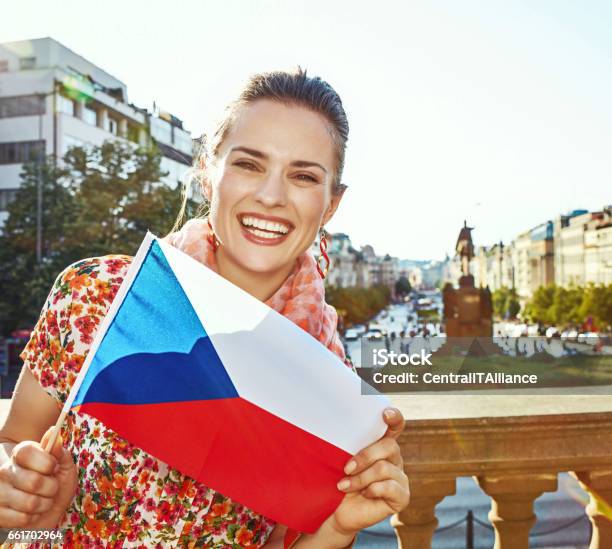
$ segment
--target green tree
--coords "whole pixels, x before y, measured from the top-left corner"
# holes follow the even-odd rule
[[[346,288],[326,287],[326,301],[344,314],[344,321],[348,324],[354,324],[366,322],[387,306],[390,302],[390,290],[385,286],[376,286],[369,288],[362,288],[352,287]]]
[[[579,309],[579,317],[585,320],[591,315],[597,328],[602,331],[611,331],[612,325],[612,284],[604,285],[589,284],[585,289],[583,299]]]
[[[22,180],[15,199],[8,207],[8,217],[0,235],[0,332],[6,334],[17,328],[31,327],[33,319],[37,317],[44,299],[55,277],[72,259],[72,244],[71,235],[65,231],[65,225],[75,218],[77,207],[74,194],[64,169],[58,168],[49,158],[40,163],[32,162],[24,164],[21,176]],[[42,189],[42,262],[36,262],[38,188],[39,181]]]
[[[554,320],[552,314],[552,306],[555,298],[556,286],[553,284],[550,285],[538,287],[534,293],[531,299],[527,304],[525,310],[526,316],[530,321],[545,324],[553,324]]]
[[[402,296],[402,297],[406,296],[411,293],[412,288],[410,282],[406,276],[402,276],[395,282],[395,292],[397,296]]]
[[[515,289],[503,286],[492,293],[492,302],[494,314],[500,318],[515,318],[520,311],[520,305],[517,294]]]
[[[538,288],[526,306],[527,316],[531,321],[563,327],[573,325],[582,325],[590,316],[597,329],[607,331],[612,324],[612,285],[590,284],[584,287],[573,284],[566,288],[553,285]]]
[[[15,200],[9,207],[9,215],[0,238],[0,329],[5,336],[17,328],[32,328],[39,314],[40,309],[55,278],[67,265],[82,258],[113,253],[134,254],[148,229],[161,237],[171,229],[182,200],[180,189],[171,189],[159,181],[164,175],[160,168],[160,155],[155,151],[136,150],[129,144],[113,141],[91,149],[73,148],[67,153],[59,167],[49,158],[40,168],[43,191],[43,250],[41,263],[36,260],[36,216],[38,173],[39,168],[36,163],[25,163],[22,175],[22,183]],[[195,204],[189,200],[187,207],[188,213],[195,211]]]
[[[71,149],[64,158],[75,188],[78,207],[77,215],[67,229],[78,237],[79,256],[85,257],[113,253],[134,254],[147,230],[159,235],[164,235],[170,230],[180,207],[181,198],[179,190],[171,189],[159,181],[165,175],[160,168],[160,156],[155,151],[139,149],[135,150],[129,144],[116,141],[109,141],[89,151],[78,148]]]

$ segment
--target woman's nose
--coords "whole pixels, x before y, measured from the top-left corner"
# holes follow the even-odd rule
[[[287,205],[287,191],[285,182],[281,174],[273,174],[271,173],[261,180],[254,197],[256,201],[269,208]]]

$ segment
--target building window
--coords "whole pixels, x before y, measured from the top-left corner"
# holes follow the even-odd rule
[[[41,140],[42,141],[28,141],[16,142],[0,143],[0,165],[22,163],[34,160],[41,158],[44,153],[45,147],[45,141]]]
[[[75,106],[74,101],[62,95],[57,95],[57,111],[74,117],[75,111]]]
[[[0,118],[14,117],[19,116],[41,115],[46,113],[45,104],[45,95],[28,95],[26,96],[6,97],[0,98]]]
[[[35,68],[36,62],[36,57],[22,57],[24,58],[20,58],[20,69],[23,70],[30,70]]]
[[[108,131],[113,134],[116,135],[118,134],[118,125],[117,121],[112,118],[109,117],[108,122]]]
[[[18,189],[15,188],[11,189],[0,189],[0,211],[7,211],[9,204],[15,200],[17,193]]]
[[[93,126],[97,126],[97,111],[88,107],[84,106],[83,109],[83,121]]]

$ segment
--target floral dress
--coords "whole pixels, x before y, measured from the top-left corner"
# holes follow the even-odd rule
[[[164,547],[257,548],[263,546],[273,530],[275,523],[188,477],[136,447],[85,413],[71,411],[62,427],[63,443],[71,452],[78,467],[79,483],[77,492],[58,527],[65,532],[64,545],[68,547]],[[130,265],[131,258],[122,254],[81,260],[67,268],[58,276],[44,306],[39,320],[21,357],[42,386],[61,406],[65,401],[89,350],[95,335]]]

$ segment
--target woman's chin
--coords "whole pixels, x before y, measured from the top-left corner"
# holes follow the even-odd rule
[[[290,270],[295,262],[295,258],[291,258],[288,254],[274,253],[254,253],[251,251],[242,250],[234,255],[236,265],[243,269],[254,273],[263,274],[267,273],[271,275],[280,271]]]

